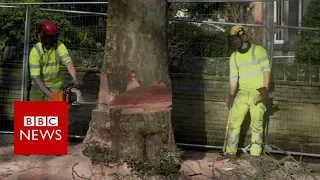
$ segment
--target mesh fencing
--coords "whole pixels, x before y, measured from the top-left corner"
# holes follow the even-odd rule
[[[47,18],[55,21],[60,29],[60,34],[59,36],[61,40],[66,46],[77,70],[77,75],[79,80],[82,85],[80,90],[83,95],[83,100],[87,102],[95,102],[98,96],[99,79],[98,70],[104,58],[104,49],[106,33],[106,20],[107,4],[79,4],[75,5],[47,5],[38,8],[42,10],[36,15],[42,18],[32,18],[35,24],[41,19]],[[94,104],[90,105],[75,106],[69,105],[69,129],[68,129],[70,137],[80,137],[85,135],[87,131],[92,111],[97,106]],[[72,82],[72,78],[65,67],[63,70],[64,76],[64,86]],[[31,34],[37,34],[34,30]],[[35,31],[36,26],[34,26]]]
[[[229,57],[234,50],[230,46],[227,37],[231,27],[240,23],[246,26],[249,36],[249,40],[254,43],[263,46],[268,50],[268,44],[265,36],[266,30],[263,26],[263,19],[259,14],[262,3],[253,7],[251,3],[205,3],[171,3],[169,7],[169,22],[168,26],[169,38],[169,43],[170,69],[172,81],[173,93],[173,105],[172,116],[177,142],[188,144],[196,144],[218,146],[222,146],[223,144],[228,116],[229,112],[225,103],[229,93]],[[248,140],[250,134],[249,127],[251,117],[247,116],[244,122],[244,127],[241,134],[240,147],[244,147]]]
[[[273,75],[270,89],[272,97],[269,103],[265,123],[269,125],[266,132],[268,143],[289,151],[301,151],[301,145],[304,152],[319,153],[320,136],[317,130],[319,127],[317,122],[320,102],[319,85],[319,67],[317,63],[317,39],[320,31],[308,28],[295,27],[285,27],[281,16],[282,10],[273,5],[281,6],[286,1],[268,2],[257,2],[249,2],[182,3],[172,2],[168,3],[168,45],[170,69],[173,91],[173,105],[172,118],[176,139],[179,143],[222,146],[228,115],[228,110],[225,104],[229,90],[229,56],[234,50],[230,48],[227,38],[230,27],[237,24],[241,24],[247,27],[249,36],[251,42],[262,46],[267,50],[272,61]],[[76,4],[72,5],[56,4],[54,5],[36,5],[30,6],[30,39],[29,50],[37,42],[36,27],[40,20],[48,18],[56,22],[60,31],[60,38],[66,45],[77,69],[80,80],[83,84],[82,93],[85,101],[93,101],[97,99],[99,83],[99,69],[104,58],[104,50],[106,34],[106,20],[107,4]],[[0,17],[8,20],[0,22],[1,26],[1,70],[0,97],[1,131],[12,131],[13,109],[13,101],[21,99],[22,69],[24,46],[25,11],[17,8],[0,7]],[[94,105],[84,105],[78,107],[70,106],[69,135],[74,136],[84,136],[88,127]],[[243,123],[240,141],[240,147],[244,147],[250,143],[250,116],[248,113]],[[71,77],[64,68],[65,84],[71,81]],[[313,49],[308,44],[314,45]],[[31,86],[27,88],[28,92]]]
[[[37,32],[37,28],[40,21],[46,19],[50,19],[56,23],[59,31],[59,38],[66,46],[77,70],[78,79],[83,85],[81,91],[83,95],[83,99],[88,102],[92,101],[94,102],[97,98],[99,83],[99,76],[98,71],[104,57],[104,48],[106,33],[106,20],[107,4],[78,4],[72,5],[59,3],[47,5],[32,5],[28,6],[28,15],[30,16],[29,27],[29,41],[27,53],[29,53],[32,47],[39,41]],[[26,77],[27,81],[24,86],[22,81],[23,65],[24,43],[25,28],[26,6],[20,5],[18,6],[0,7],[0,17],[6,21],[0,21],[1,27],[1,66],[1,77],[0,90],[2,92],[0,96],[1,131],[6,132],[13,132],[13,102],[16,100],[21,100],[22,90],[25,86],[26,96],[23,100],[29,100],[29,93],[32,86],[30,78]],[[85,135],[91,118],[91,113],[96,105],[84,105],[77,107],[73,106],[69,106],[69,133],[71,137],[76,137]],[[62,66],[62,71],[64,75],[64,84],[67,85],[72,79],[66,68]]]
[[[275,56],[273,59],[273,83],[271,88],[273,89],[273,103],[270,109],[270,119],[268,135],[270,144],[274,144],[284,149],[297,152],[306,152],[319,154],[320,133],[317,130],[319,126],[318,120],[320,116],[319,111],[320,96],[319,91],[319,54],[317,49],[318,39],[320,33],[320,29],[303,27],[299,28],[291,27],[277,27],[277,33],[282,32],[283,36],[275,41],[273,52]]]
[[[270,91],[271,98],[267,106],[267,111],[264,119],[265,137],[265,142],[288,151],[319,153],[320,134],[315,130],[319,128],[317,121],[319,117],[318,111],[320,99],[319,88],[319,69],[317,44],[320,30],[306,27],[297,27],[299,19],[296,14],[291,13],[290,17],[283,17],[283,10],[275,7],[287,2],[285,1],[270,2],[276,6],[263,10],[264,5],[268,7],[266,3],[258,2],[251,3],[170,3],[169,27],[169,42],[170,68],[173,90],[173,110],[172,115],[177,141],[181,144],[198,144],[216,146],[222,146],[228,117],[228,110],[225,103],[228,97],[229,87],[229,57],[233,50],[229,47],[227,39],[228,31],[232,25],[242,24],[247,27],[249,36],[251,42],[262,46],[269,52],[269,56],[272,63],[272,77]],[[250,115],[249,112],[242,123],[240,142],[239,147],[246,147],[250,142]]]
[[[0,22],[1,29],[0,30],[0,119],[1,123],[0,127],[0,131],[13,131],[13,125],[12,121],[13,117],[13,101],[20,100],[22,77],[22,72],[19,70],[22,66],[22,60],[24,47],[23,43],[24,33],[24,25],[25,11],[18,12],[17,8],[3,7],[0,10],[0,16],[2,20]],[[16,14],[14,19],[9,19],[13,12],[17,13]],[[14,30],[13,27],[17,27]]]
[[[264,36],[265,30],[263,27],[263,21],[262,17],[258,15],[259,6],[252,8],[250,3],[220,3],[169,3],[168,15],[169,21],[168,27],[169,37],[169,53],[170,57],[228,57],[231,51],[228,45],[227,36],[230,28],[237,23],[247,25],[250,39],[254,43],[262,45],[266,47],[267,45],[264,41]]]

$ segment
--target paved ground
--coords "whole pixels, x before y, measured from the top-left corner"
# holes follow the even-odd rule
[[[270,156],[265,156],[259,161],[252,162],[248,156],[242,155],[237,161],[238,164],[234,164],[227,160],[217,161],[216,159],[220,156],[218,152],[203,152],[192,150],[186,150],[182,152],[181,180],[211,180],[215,179],[219,180],[246,179],[297,179],[305,180],[320,179],[320,166],[317,164],[304,163],[296,162],[289,158],[282,162],[279,158],[274,158]],[[103,179],[107,180],[116,179],[129,179],[123,177],[131,177],[131,179],[138,179],[130,173],[130,169],[125,166],[93,166],[88,158],[81,153],[82,145],[69,144],[69,154],[65,156],[13,156],[13,146],[4,146],[0,147],[0,180],[58,180],[90,179],[94,180]],[[264,178],[255,178],[256,176],[264,173]]]

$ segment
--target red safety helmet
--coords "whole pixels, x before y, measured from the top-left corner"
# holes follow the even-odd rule
[[[40,35],[41,41],[47,45],[52,46],[55,42],[56,41],[57,29],[56,24],[49,20],[44,20],[40,22],[39,26],[38,31]]]
[[[39,31],[40,35],[56,35],[57,33],[57,28],[55,24],[56,23],[51,22],[53,21],[46,20],[44,20],[40,22],[39,27]]]

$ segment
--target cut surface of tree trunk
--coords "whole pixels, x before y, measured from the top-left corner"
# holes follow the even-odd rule
[[[175,144],[171,125],[171,94],[167,87],[155,86],[148,87],[140,87],[124,93],[115,98],[115,99],[110,105],[111,129],[113,133],[113,148],[121,156],[122,154],[126,155],[130,154],[134,157],[141,159],[151,159],[155,158],[160,149],[164,148],[169,149],[173,149]]]
[[[167,23],[166,19],[167,9],[167,0],[114,0],[109,2],[108,7],[108,18],[106,48],[106,65],[104,70],[107,74],[108,88],[106,88],[109,94],[99,94],[99,97],[113,97],[108,99],[110,102],[106,109],[93,111],[92,118],[84,143],[89,143],[94,140],[112,149],[118,158],[129,156],[146,160],[151,160],[157,157],[157,153],[162,149],[176,150],[173,132],[171,124],[171,113],[172,97],[171,84],[168,67],[167,42]]]

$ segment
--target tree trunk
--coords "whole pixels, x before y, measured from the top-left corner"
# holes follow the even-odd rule
[[[102,83],[106,85],[100,86],[99,103],[110,101],[109,105],[105,108],[99,108],[93,112],[92,120],[84,142],[86,145],[93,141],[112,149],[118,159],[127,156],[149,160],[156,158],[156,154],[163,148],[173,150],[176,148],[171,124],[171,114],[172,94],[168,66],[167,43],[167,23],[166,19],[167,11],[167,0],[110,0],[108,6],[108,21],[107,30],[105,68],[102,72],[106,71],[107,77]]]

